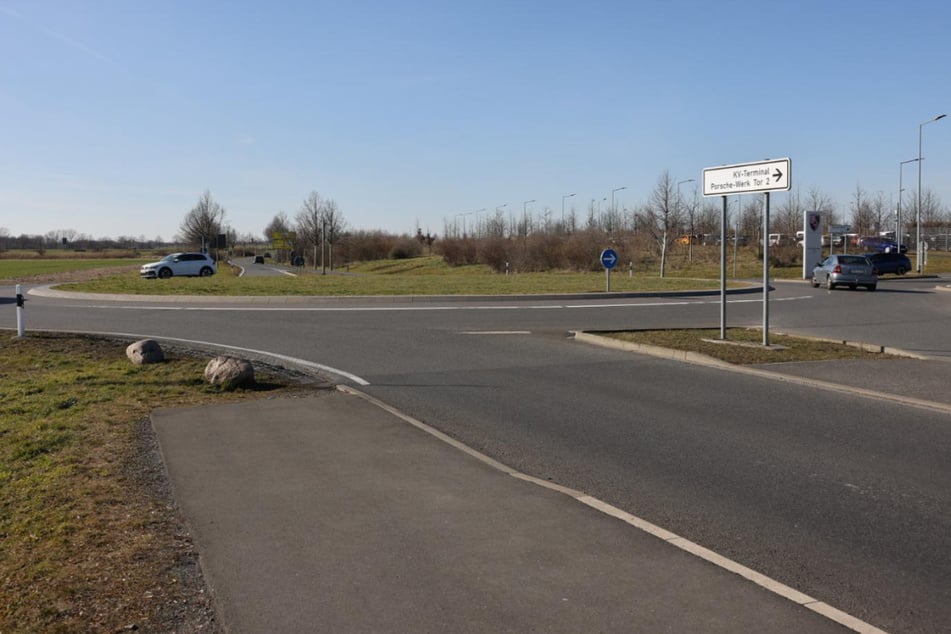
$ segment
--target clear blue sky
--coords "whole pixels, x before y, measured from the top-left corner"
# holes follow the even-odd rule
[[[559,217],[563,194],[580,209],[618,188],[617,203],[631,209],[645,201],[665,169],[677,180],[700,179],[703,167],[781,157],[793,159],[793,186],[804,195],[814,187],[831,197],[845,217],[855,188],[897,198],[900,161],[917,157],[918,124],[951,109],[951,4],[945,0],[658,1],[322,1],[280,2],[0,0],[0,225],[16,236],[69,228],[95,237],[140,236],[171,238],[205,189],[227,210],[226,221],[240,233],[259,234],[279,210],[293,217],[311,190],[336,200],[350,227],[412,233],[417,225],[442,235],[444,221],[460,213],[506,205],[520,213],[525,200],[537,215],[547,206]],[[951,204],[951,121],[950,117],[924,127],[924,185]],[[911,163],[904,168],[906,190],[916,188],[917,169]]]

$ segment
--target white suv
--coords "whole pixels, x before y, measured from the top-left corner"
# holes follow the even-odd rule
[[[165,279],[175,276],[199,276],[203,277],[215,274],[217,270],[214,261],[206,253],[173,253],[159,261],[143,265],[140,270],[140,276],[144,278],[160,278]]]

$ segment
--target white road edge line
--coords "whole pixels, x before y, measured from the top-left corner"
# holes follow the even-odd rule
[[[526,330],[502,330],[498,331],[463,331],[459,334],[468,335],[508,335],[529,335],[533,332]]]
[[[285,362],[293,366],[297,366],[337,376],[362,386],[369,386],[370,382],[358,376],[340,369],[329,366],[282,354],[212,342],[143,334],[91,331],[34,330],[34,332],[50,332],[123,338],[124,339],[137,339],[150,338],[155,340],[214,349],[219,349],[247,353],[260,357],[273,359]]]
[[[416,428],[442,441],[469,456],[507,475],[568,496],[600,512],[620,520],[669,544],[727,571],[740,576],[770,592],[810,610],[853,631],[863,634],[887,634],[887,632],[771,578],[764,575],[658,526],[584,493],[524,474],[473,449],[415,418],[358,389],[344,385],[338,385],[336,390],[362,399],[386,411]]]

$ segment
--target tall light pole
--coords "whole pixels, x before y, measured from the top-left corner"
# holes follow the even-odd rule
[[[610,212],[612,221],[616,215],[615,202],[615,192],[627,189],[627,186],[621,186],[623,187],[616,188],[611,190],[611,208]]]
[[[527,212],[527,204],[536,202],[534,199],[533,200],[523,201],[523,219],[524,231],[526,236],[528,235]]]
[[[922,270],[922,260],[921,253],[922,249],[921,238],[921,198],[922,180],[921,176],[922,172],[921,168],[922,154],[922,129],[924,125],[945,118],[947,114],[940,114],[920,124],[919,124],[918,147],[918,155],[917,159],[918,165],[918,182],[916,220],[916,271],[920,274]]]
[[[466,227],[466,217],[476,212],[462,212],[457,214],[457,216],[462,216],[463,224],[463,232],[462,236],[464,240],[467,234]]]
[[[915,158],[900,162],[900,171],[899,192],[896,216],[896,241],[899,253],[901,253],[902,235],[903,233],[901,229],[902,225],[901,223],[902,219],[901,213],[903,193],[903,166],[906,164],[919,161],[919,158]]]
[[[682,203],[682,199],[680,191],[680,187],[682,184],[696,181],[692,178],[677,182],[677,206],[678,216],[681,211]],[[694,226],[693,225],[693,214],[691,214],[690,230],[690,234],[688,237],[688,260],[692,260],[692,250]]]
[[[577,194],[573,193],[572,194],[564,195],[562,197],[562,222],[563,230],[566,228],[565,223],[565,200],[568,198],[573,197]]]
[[[500,205],[495,208],[496,213],[497,217],[499,215],[501,210],[508,206],[508,202],[504,204]],[[503,231],[503,237],[504,235],[504,229]],[[504,228],[504,223],[503,226]]]
[[[479,232],[479,213],[486,211],[485,207],[471,212],[475,214],[475,219],[474,236],[478,238]]]

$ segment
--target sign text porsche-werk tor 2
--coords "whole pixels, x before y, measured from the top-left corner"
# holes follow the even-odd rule
[[[791,187],[791,161],[788,157],[780,159],[707,168],[703,169],[703,193],[704,197],[715,196],[724,196],[759,192],[788,191]]]

